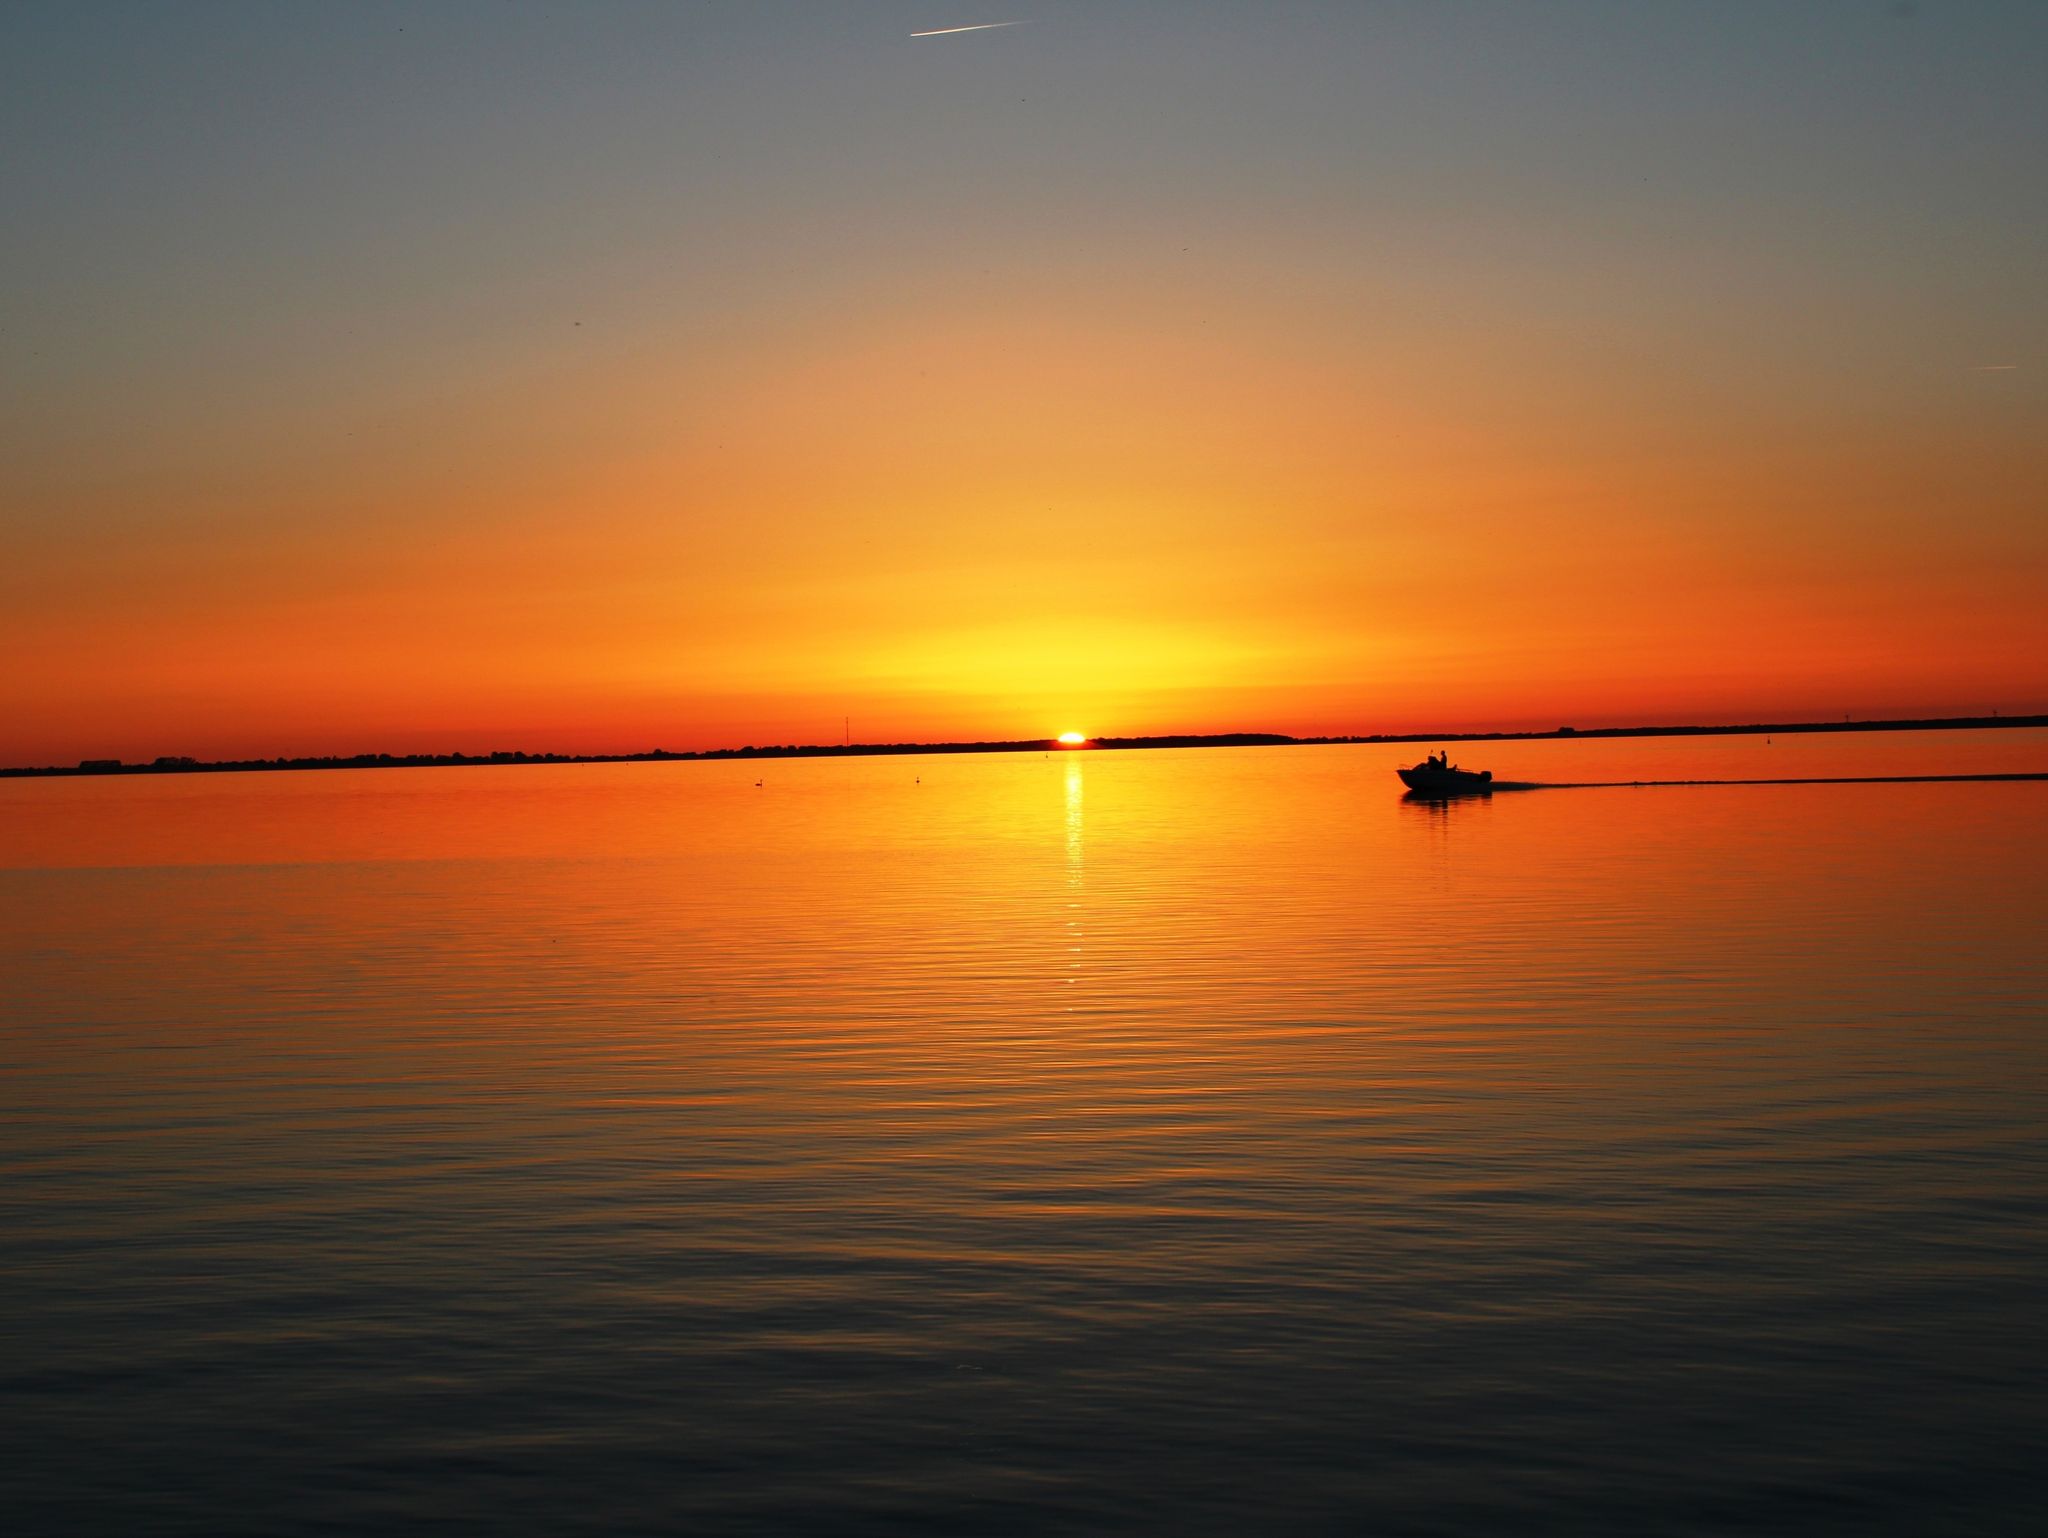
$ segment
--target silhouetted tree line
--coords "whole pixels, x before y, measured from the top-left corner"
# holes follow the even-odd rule
[[[1236,733],[1094,738],[1075,748],[1047,738],[988,742],[777,745],[691,751],[652,750],[619,754],[572,754],[502,750],[481,754],[395,754],[385,753],[213,761],[166,755],[147,762],[126,763],[118,759],[86,759],[73,766],[0,768],[0,777],[13,777],[528,764],[592,763],[1024,752],[1072,752],[1174,748],[1433,742],[1479,742],[1516,740],[1737,735],[2037,727],[2048,726],[2048,715],[1994,716],[1825,722],[1579,728],[1567,725],[1544,731],[1410,732],[1347,736],[1300,737],[1271,733]]]

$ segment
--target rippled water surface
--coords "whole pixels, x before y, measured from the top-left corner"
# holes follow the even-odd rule
[[[2048,1430],[2048,783],[1543,790],[1444,805],[1403,801],[1389,770],[1413,751],[1360,747],[160,777],[0,783],[0,1493],[10,1530],[39,1533],[2042,1532],[2048,1520],[2038,1461]],[[1493,744],[1458,756],[1524,780],[2048,770],[2039,731],[1817,739]]]

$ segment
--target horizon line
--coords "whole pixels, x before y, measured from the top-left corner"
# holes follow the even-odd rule
[[[581,753],[519,750],[330,754],[203,760],[181,755],[160,755],[151,761],[87,757],[74,765],[0,766],[0,778],[29,778],[205,772],[257,772],[338,768],[443,767],[486,765],[702,761],[773,758],[942,755],[960,753],[1117,751],[1185,747],[1350,745],[1673,736],[1713,736],[2048,727],[2048,713],[2005,715],[1990,715],[1726,724],[1654,724],[1577,728],[1391,732],[1310,736],[1254,731],[1091,736],[1079,743],[1064,743],[1057,737],[936,742],[776,744],[685,750],[658,748],[627,752]]]

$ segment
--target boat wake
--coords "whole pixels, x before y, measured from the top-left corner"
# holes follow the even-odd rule
[[[1867,776],[1798,777],[1557,782],[1525,782],[1493,781],[1491,788],[1494,792],[1584,788],[1657,788],[1691,786],[1777,785],[1838,785],[2048,781],[2048,772],[2005,772],[1997,773]]]

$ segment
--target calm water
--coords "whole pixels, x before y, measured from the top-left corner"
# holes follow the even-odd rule
[[[1438,807],[1403,802],[1388,768],[1419,750],[1355,748],[411,771],[0,783],[0,1505],[16,1533],[1530,1532],[2038,1533],[2048,1526],[2039,1450],[2048,1433],[2048,784],[1548,790]],[[1811,740],[1504,744],[1457,755],[1518,780],[2048,769],[2048,733],[2009,732]]]

